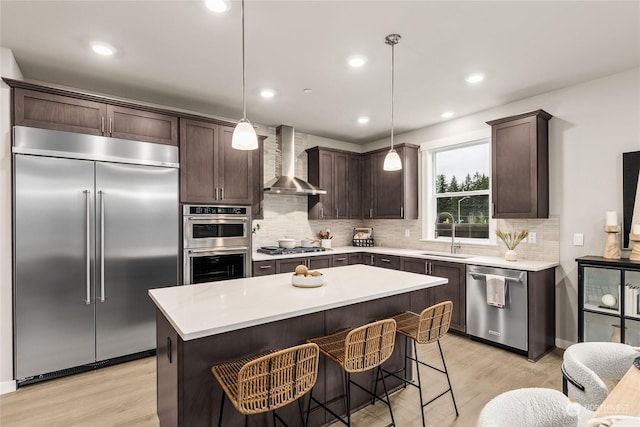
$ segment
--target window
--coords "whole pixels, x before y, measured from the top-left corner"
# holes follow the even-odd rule
[[[489,197],[490,193],[489,179],[490,169],[490,149],[488,140],[484,139],[479,141],[449,147],[432,151],[431,158],[433,163],[431,169],[432,173],[431,188],[430,192],[433,196],[429,205],[433,227],[431,227],[433,234],[427,238],[451,237],[453,226],[452,222],[455,222],[455,236],[464,239],[489,239],[490,231]]]

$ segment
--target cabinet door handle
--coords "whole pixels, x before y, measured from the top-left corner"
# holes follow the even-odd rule
[[[105,119],[103,115],[101,118],[101,132],[104,136],[105,132]]]
[[[273,267],[270,265],[264,265],[259,267],[261,268],[259,269],[269,269]]]
[[[339,216],[339,211],[337,207],[336,209],[336,218],[340,217]]]
[[[219,190],[217,186],[215,189],[215,200],[219,200],[218,199]]]
[[[221,194],[220,200],[224,200],[224,187],[220,187],[222,188],[220,190]]]
[[[109,136],[112,136],[113,130],[113,122],[112,118],[109,118]]]
[[[324,217],[324,207],[321,207],[321,211],[320,218],[323,219]]]
[[[370,265],[374,265],[374,257],[372,254],[370,257]]]
[[[369,217],[372,218],[373,216],[373,212],[372,214],[373,209],[371,207],[369,210]]]
[[[170,337],[167,337],[167,354],[168,360],[171,365],[172,362],[172,342]]]
[[[425,273],[423,274],[428,275],[429,273],[429,263],[427,262],[425,262]]]
[[[402,206],[400,209],[400,217],[403,218],[404,218],[404,209]]]

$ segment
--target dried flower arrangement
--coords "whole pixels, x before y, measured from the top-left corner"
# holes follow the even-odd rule
[[[517,232],[504,232],[499,229],[496,229],[495,233],[505,244],[509,250],[514,250],[520,242],[528,236],[528,231],[524,230]]]

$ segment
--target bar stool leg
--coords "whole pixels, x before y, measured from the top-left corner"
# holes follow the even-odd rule
[[[225,397],[225,393],[223,390],[222,394],[222,398],[221,401],[219,417],[218,427],[221,427],[222,425],[223,410],[224,406]]]
[[[350,373],[345,371],[345,382],[346,388],[345,392],[346,402],[347,426],[350,427],[351,425],[350,418],[351,414],[350,395],[350,388],[351,382],[350,377]]]
[[[395,422],[392,409],[390,400],[382,370],[380,366],[378,364],[377,370],[376,379],[379,374],[381,377],[385,394],[386,401],[388,405],[389,410],[392,423],[390,426],[394,426],[395,427]]]
[[[417,386],[419,395],[420,403],[420,407],[422,422],[422,426],[425,427],[424,405],[423,401],[421,385],[420,370],[420,364],[418,360],[418,354],[417,345],[416,341],[413,341],[414,353],[414,359],[416,368],[418,385]],[[405,360],[406,362],[406,357]]]
[[[448,372],[443,354],[441,346],[439,339],[437,342],[441,357],[443,364],[444,369],[447,379],[449,387],[449,390],[451,394],[454,407],[456,414],[456,416],[460,416],[459,415],[452,388]]]

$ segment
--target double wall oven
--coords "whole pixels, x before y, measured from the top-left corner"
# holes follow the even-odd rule
[[[250,223],[251,215],[249,206],[219,206],[183,205],[183,281],[184,285],[248,277],[251,270],[251,242]]]

